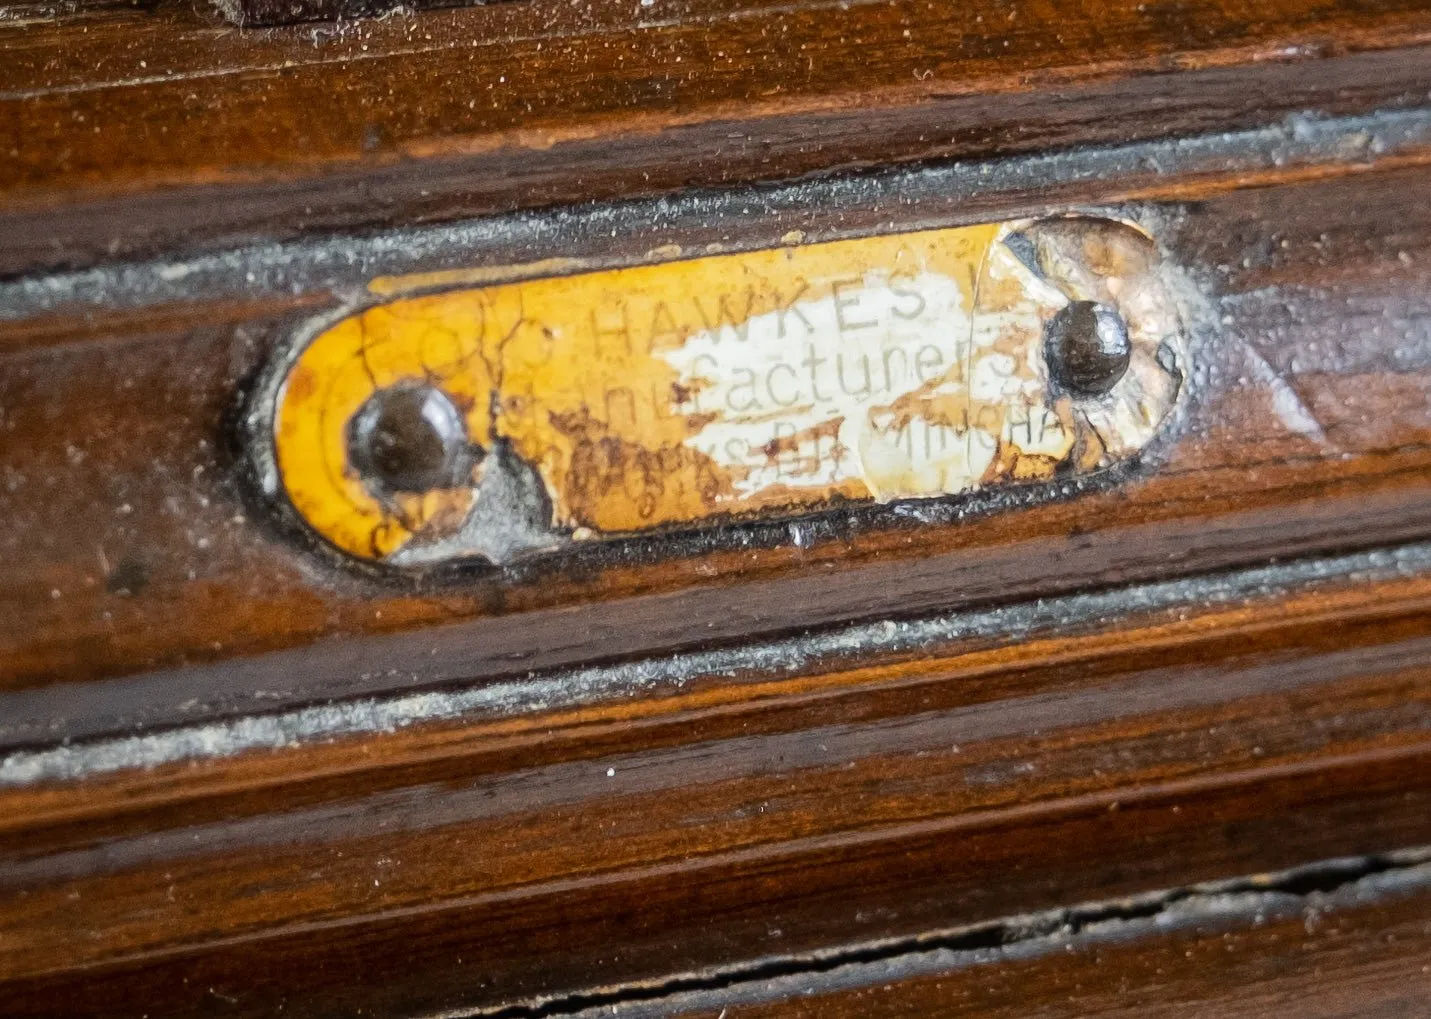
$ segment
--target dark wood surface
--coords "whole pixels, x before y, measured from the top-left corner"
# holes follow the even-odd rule
[[[1157,3],[655,3],[512,3],[330,26],[238,31],[201,6],[173,3],[0,6],[0,1014],[22,1015],[421,1015],[475,1009],[515,1018],[581,1013],[738,1015],[1409,1015],[1425,1010],[1426,892],[1408,850],[1431,845],[1431,400],[1431,8],[1412,0]],[[491,569],[404,578],[355,570],[279,524],[247,480],[237,420],[256,372],[300,325],[350,299],[374,276],[565,256],[624,265],[663,245],[740,247],[1076,209],[1138,216],[1187,270],[1199,339],[1186,419],[1134,472],[1082,490],[828,515],[789,526],[742,525]],[[1083,918],[1056,952],[1013,918],[1058,908]],[[1242,907],[1194,885],[1228,880]],[[999,948],[1000,958],[924,956]]]
[[[729,980],[711,989],[676,991],[622,1007],[618,1013],[637,1019],[656,1016],[748,1017],[913,1016],[1199,1016],[1334,1019],[1423,1015],[1431,1003],[1427,965],[1425,870],[1383,872],[1359,879],[1336,867],[1294,875],[1290,894],[1259,878],[1227,890],[1171,896],[1169,901],[1097,904],[1052,920],[1050,933],[1028,917],[1018,926],[960,932],[897,952],[876,950],[778,975]],[[609,1004],[570,1013],[588,1019],[611,1014]]]
[[[620,554],[556,557],[520,570],[405,583],[353,575],[273,528],[266,507],[245,495],[227,439],[238,393],[267,351],[322,300],[305,293],[281,308],[222,300],[101,316],[87,310],[3,325],[6,488],[0,489],[5,571],[0,577],[0,737],[12,744],[360,693],[503,676],[892,615],[910,617],[967,606],[1431,536],[1426,368],[1431,362],[1427,170],[1390,157],[1391,168],[1329,162],[1310,180],[1279,181],[1275,171],[1256,189],[1214,182],[1201,194],[1179,179],[1141,193],[1169,198],[1166,236],[1207,297],[1207,330],[1189,418],[1159,462],[1109,492],[922,523],[880,513],[826,520],[822,539],[793,545],[787,528],[737,530],[673,546],[636,544]],[[1127,194],[1116,177],[1079,190],[1084,199]]]
[[[1241,600],[1216,610],[1181,607],[1105,623],[1089,632],[926,653],[911,660],[763,683],[729,682],[664,697],[518,719],[421,727],[380,739],[355,739],[12,790],[4,800],[1,997],[16,1014],[72,1012],[202,1014],[219,997],[234,1014],[416,1014],[711,971],[824,948],[848,939],[874,941],[1086,901],[1431,843],[1427,577],[1368,582],[1356,573],[1290,594]]]
[[[260,239],[439,220],[506,210],[866,168],[916,160],[1021,152],[1266,124],[1309,110],[1348,112],[1420,102],[1431,85],[1425,49],[1431,16],[1422,0],[1202,0],[1198,3],[987,1],[953,6],[928,0],[786,4],[757,0],[662,0],[648,9],[627,0],[557,3],[521,0],[407,17],[257,31],[236,30],[203,4],[82,4],[71,14],[0,19],[0,178],[0,275],[43,266],[87,265],[117,255],[163,253],[242,238]]]
[[[462,0],[348,0],[231,0],[215,4],[221,14],[236,26],[249,29],[316,21],[333,22],[364,18],[378,18],[438,8],[470,6]]]

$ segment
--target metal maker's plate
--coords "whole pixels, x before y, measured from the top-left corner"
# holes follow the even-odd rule
[[[564,542],[711,523],[734,515],[778,516],[810,512],[841,501],[925,498],[1100,470],[1143,449],[1175,406],[1186,370],[1185,332],[1154,244],[1141,230],[1113,220],[1073,217],[964,227],[722,255],[398,297],[310,330],[288,356],[268,414],[277,484],[307,525],[342,551],[370,560],[417,564],[480,556],[497,561]]]

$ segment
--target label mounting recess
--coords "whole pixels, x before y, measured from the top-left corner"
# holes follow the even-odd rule
[[[263,410],[272,489],[326,542],[361,560],[415,566],[483,557],[496,563],[567,544],[751,518],[785,518],[851,502],[920,499],[1091,474],[1127,460],[1146,447],[1176,406],[1187,372],[1187,331],[1156,243],[1139,228],[1113,219],[1061,216],[791,246],[397,296],[311,328],[287,352]]]

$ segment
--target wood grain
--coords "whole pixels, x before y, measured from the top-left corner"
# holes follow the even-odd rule
[[[1368,584],[1355,575],[1295,593],[1211,609],[1135,614],[1094,630],[769,682],[708,685],[655,701],[314,745],[7,793],[0,847],[0,998],[14,1014],[202,1014],[217,998],[238,1014],[424,1013],[708,971],[860,940],[916,936],[924,930],[1336,857],[1427,844],[1429,581],[1420,575]]]
[[[1431,533],[1425,388],[1428,341],[1427,169],[1356,166],[1358,172],[1206,194],[1168,206],[1167,240],[1212,302],[1195,403],[1177,440],[1131,482],[1066,500],[928,517],[840,515],[826,520],[812,542],[793,543],[788,529],[736,529],[693,541],[633,545],[613,555],[557,557],[524,569],[395,584],[346,571],[271,524],[266,507],[247,496],[230,438],[236,391],[315,300],[304,295],[292,312],[229,301],[142,313],[42,318],[9,326],[0,378],[7,452],[0,510],[10,523],[0,542],[8,568],[0,578],[3,740],[17,744],[420,685],[501,677],[887,616],[911,617],[982,603],[1221,569],[1243,563],[1419,539]],[[1167,181],[1163,197],[1175,201],[1189,184]]]
[[[1336,866],[1294,876],[1294,880],[1331,880],[1333,887],[1282,892],[1259,877],[1234,890],[1175,896],[1160,909],[1146,902],[1096,904],[1069,913],[1066,926],[1041,936],[1017,930],[977,931],[953,938],[949,950],[926,944],[904,954],[855,955],[841,967],[834,960],[762,979],[733,980],[720,987],[621,1003],[618,1014],[640,1019],[658,1016],[754,1017],[841,1016],[1037,1016],[1041,1015],[1279,1017],[1310,1019],[1422,1015],[1431,1000],[1431,985],[1425,964],[1427,895],[1424,870],[1385,873],[1339,882]],[[611,1014],[609,1004],[553,1014],[592,1017]],[[1011,938],[1002,944],[988,936],[999,932]]]
[[[503,3],[375,21],[245,32],[224,25],[201,5],[86,6],[58,18],[0,19],[0,275],[228,243],[358,230],[589,200],[619,198],[932,159],[1034,151],[1268,124],[1302,111],[1351,112],[1416,103],[1431,87],[1426,43],[1431,17],[1420,0],[1153,3],[984,0],[955,7],[921,0],[856,4],[757,0],[666,0],[637,12],[624,0],[578,4]]]
[[[1431,183],[1431,11],[1419,0],[885,3],[745,0],[499,4],[336,26],[239,32],[187,2],[81,2],[62,10],[0,5],[0,862],[0,1015],[566,1015],[747,1015],[1403,1015],[1425,1010],[1425,888],[1395,851],[1431,845]],[[355,568],[291,527],[254,491],[240,418],[256,376],[299,327],[355,298],[372,276],[567,257],[625,265],[677,244],[687,253],[1068,211],[1126,215],[1147,224],[1186,273],[1199,343],[1185,418],[1136,469],[1085,487],[668,535],[510,567],[396,576]],[[987,965],[927,965],[928,945],[970,948],[981,929],[1028,951]],[[1052,953],[1009,918],[1070,907],[1087,922]],[[1227,881],[1268,908],[1178,914],[1178,903],[1211,906],[1206,881]]]

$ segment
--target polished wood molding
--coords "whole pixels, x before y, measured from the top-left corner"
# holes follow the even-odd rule
[[[1431,105],[1431,11],[1415,0],[1060,4],[979,0],[971,5],[690,0],[553,6],[535,1],[242,31],[200,4],[83,2],[58,11],[0,2],[0,1015],[51,1015],[738,1016],[1027,1014],[1365,1016],[1425,1011],[1426,847],[1431,846]],[[1180,418],[1138,462],[1093,481],[884,508],[835,507],[809,517],[661,533],[515,563],[406,573],[363,566],[293,527],[256,482],[246,415],[266,365],[303,329],[375,298],[374,279],[557,262],[615,269],[681,253],[743,250],[1067,212],[1121,217],[1144,224],[1183,274],[1195,364]]]

